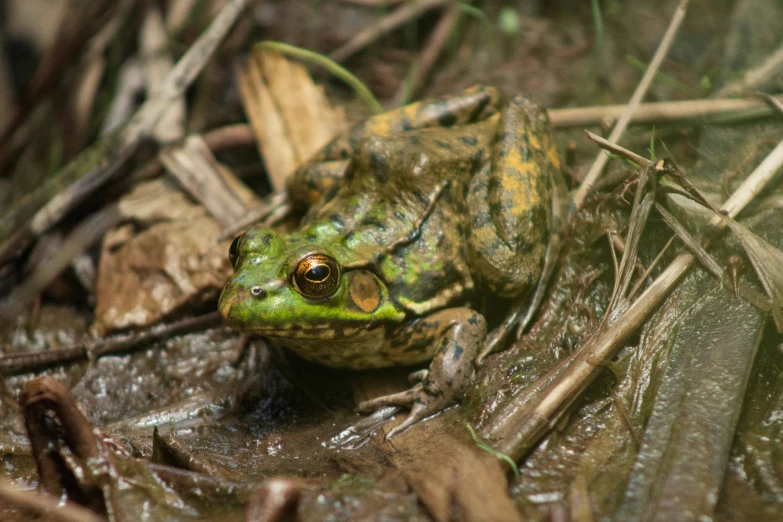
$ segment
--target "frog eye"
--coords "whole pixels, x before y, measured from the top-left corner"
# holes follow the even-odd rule
[[[297,291],[305,297],[314,299],[326,297],[334,293],[338,286],[340,278],[340,270],[336,261],[331,257],[321,254],[313,254],[300,261],[294,273],[293,277],[294,285]]]
[[[236,268],[236,264],[238,257],[239,243],[243,235],[239,235],[232,242],[229,248],[229,257],[232,267]]]

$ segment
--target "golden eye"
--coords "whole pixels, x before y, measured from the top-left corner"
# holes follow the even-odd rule
[[[305,297],[310,298],[321,298],[326,297],[334,293],[338,286],[340,278],[340,272],[339,267],[336,261],[330,257],[322,254],[313,254],[300,261],[294,273],[293,278],[296,290]]]
[[[243,235],[239,235],[232,242],[229,248],[229,257],[232,267],[236,269],[236,264],[238,257],[238,253],[239,243]]]

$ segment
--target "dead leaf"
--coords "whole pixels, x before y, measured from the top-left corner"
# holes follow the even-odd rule
[[[257,50],[252,53],[244,67],[239,68],[237,74],[244,108],[258,141],[260,151],[268,171],[274,189],[282,188],[288,175],[298,166],[345,128],[345,116],[342,108],[332,108],[325,96],[322,88],[314,84],[305,67],[273,52]]]

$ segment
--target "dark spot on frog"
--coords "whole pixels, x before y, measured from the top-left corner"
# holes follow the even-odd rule
[[[332,214],[329,219],[335,227],[339,230],[340,230],[345,227],[344,226],[344,221],[340,215],[338,214]]]
[[[417,136],[413,135],[412,135],[408,137],[408,141],[410,145],[421,145],[421,141]]]
[[[491,177],[490,177],[487,183],[487,189],[489,193],[491,193],[499,189],[500,189],[501,185],[500,186],[500,181],[497,177],[493,176]]]
[[[438,140],[435,141],[435,142],[437,146],[445,150],[450,151],[452,150],[452,146],[450,143]]]
[[[360,223],[359,225],[377,229],[381,231],[386,231],[386,225],[379,220],[373,216],[366,216]]]
[[[394,213],[395,219],[401,222],[406,221],[407,219],[406,215],[399,211],[394,211]]]
[[[269,233],[263,235],[260,239],[264,246],[268,246],[273,238],[274,236],[273,234]]]
[[[478,143],[476,138],[471,136],[461,136],[457,139],[463,143],[464,143],[468,145],[474,146]]]
[[[470,114],[468,121],[475,121],[479,119],[479,115],[483,112],[490,101],[490,97],[485,97],[480,103],[476,104],[475,108]]]
[[[371,169],[373,172],[376,179],[379,183],[383,183],[387,182],[389,178],[388,173],[388,164],[385,157],[378,153],[372,152],[369,157]]]
[[[452,112],[447,112],[439,117],[438,120],[439,125],[446,127],[454,125],[457,121],[456,115]]]

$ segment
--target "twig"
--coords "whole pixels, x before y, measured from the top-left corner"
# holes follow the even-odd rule
[[[598,144],[604,149],[632,161],[641,167],[647,167],[652,166],[653,162],[631,151],[613,143],[589,131],[585,131],[585,132],[589,138]]]
[[[760,101],[752,98],[721,98],[666,102],[659,102],[640,104],[634,114],[633,124],[672,123],[690,120],[697,120],[702,121],[708,118],[726,117],[733,114],[752,111],[753,116],[768,116],[774,114],[773,110]],[[600,124],[605,119],[618,119],[622,114],[628,105],[609,105],[603,106],[576,108],[549,109],[548,113],[553,126],[557,128],[580,127]]]
[[[615,126],[608,139],[609,142],[616,143],[626,128],[638,106],[644,96],[668,51],[685,16],[689,0],[681,0],[663,37],[645,73],[630,100],[626,109]],[[608,155],[603,151],[599,153],[574,197],[574,203],[573,208],[577,209],[581,208],[586,196],[591,190],[601,172],[609,159]]]
[[[182,95],[199,74],[245,7],[248,0],[230,0],[216,17],[205,31],[179,60],[161,85],[158,96],[145,102],[123,132],[124,144],[132,143],[152,130],[171,104]]]
[[[454,27],[459,19],[461,11],[457,2],[454,2],[442,15],[414,66],[412,78],[405,81],[393,98],[392,106],[400,106],[408,99],[419,91],[443,50]]]
[[[778,99],[766,93],[760,92],[753,92],[751,94],[762,99],[763,100],[776,110],[779,116],[783,116],[783,103]]]
[[[766,82],[777,74],[783,66],[783,44],[773,53],[758,66],[746,72],[741,80],[727,84],[723,87],[714,93],[714,96],[724,96],[750,89],[758,89]]]
[[[359,33],[346,43],[331,53],[329,57],[337,62],[342,62],[368,45],[385,34],[392,31],[405,23],[409,20],[416,17],[424,12],[445,5],[453,0],[421,0],[414,2],[406,3],[390,14],[368,28]]]
[[[86,342],[55,350],[0,355],[0,374],[7,375],[32,372],[40,369],[84,360],[95,359],[107,355],[114,355],[131,351],[147,345],[153,342],[219,325],[220,319],[218,312],[211,312],[200,316],[184,319],[167,324],[161,324],[140,332],[120,335],[99,339],[93,342]]]
[[[0,332],[34,299],[61,273],[69,266],[73,260],[84,252],[110,229],[116,226],[122,221],[123,217],[115,204],[112,204],[91,215],[82,221],[67,238],[60,249],[52,256],[44,260],[9,296],[0,303]]]
[[[212,152],[220,151],[234,147],[247,146],[252,146],[256,144],[256,138],[250,125],[243,123],[238,124],[232,124],[210,130],[203,134],[204,141]]]

